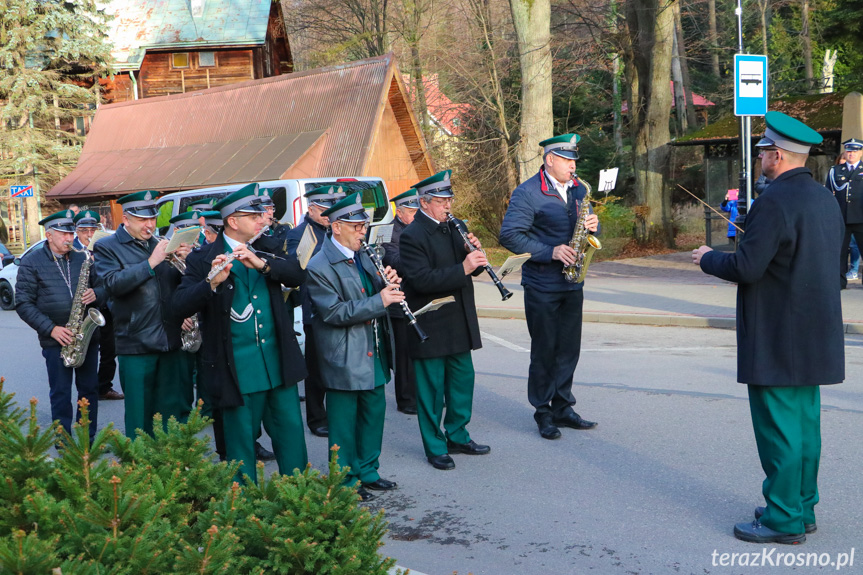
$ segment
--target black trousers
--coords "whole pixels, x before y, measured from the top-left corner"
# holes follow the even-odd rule
[[[305,381],[305,399],[307,422],[308,427],[312,429],[327,425],[327,413],[325,407],[325,389],[322,382],[318,365],[318,351],[314,337],[312,324],[304,323],[305,341],[305,359],[308,375]]]
[[[840,272],[841,272],[840,284],[843,289],[847,286],[847,282],[846,275],[848,271],[848,257],[851,238],[853,234],[859,248],[863,246],[863,223],[859,224],[846,224],[845,233],[841,254]]]
[[[410,357],[408,349],[409,330],[412,330],[406,318],[391,318],[395,348],[395,379],[394,384],[397,403],[398,408],[413,407],[417,406],[416,381],[413,361]]]
[[[98,385],[96,373],[98,350],[98,343],[91,340],[83,364],[77,368],[66,368],[60,355],[62,347],[56,346],[43,348],[42,353],[47,367],[52,420],[59,421],[66,431],[71,434],[73,409],[73,405],[80,399],[87,399],[89,403],[89,434],[92,441],[96,433],[98,414]],[[72,392],[73,380],[77,391],[77,399],[73,398]],[[76,420],[80,419],[80,407],[76,407]]]
[[[541,292],[524,285],[525,316],[531,339],[531,358],[528,381],[528,398],[535,411],[534,417],[538,423],[544,415],[550,414],[557,419],[571,412],[576,400],[571,391],[574,373],[580,354],[582,324],[583,290],[560,292]]]
[[[114,332],[113,317],[107,306],[100,309],[105,319],[105,325],[99,329],[99,362],[98,371],[99,393],[101,396],[113,389],[112,382],[116,372],[116,358]]]

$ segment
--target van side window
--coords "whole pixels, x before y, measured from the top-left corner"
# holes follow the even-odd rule
[[[156,224],[157,228],[161,228],[170,226],[170,220],[173,216],[173,207],[175,201],[171,200],[164,203],[160,206]]]

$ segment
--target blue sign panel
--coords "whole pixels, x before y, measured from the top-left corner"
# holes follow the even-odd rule
[[[738,116],[764,116],[768,108],[768,65],[767,56],[761,55],[735,54],[734,59],[735,82],[734,87],[734,114]]]
[[[10,186],[11,197],[15,198],[16,197],[20,198],[29,197],[33,197],[33,186],[25,186],[22,185],[18,186]]]

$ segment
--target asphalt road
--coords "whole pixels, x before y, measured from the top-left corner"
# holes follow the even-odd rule
[[[551,442],[539,438],[525,394],[529,339],[523,320],[483,320],[484,348],[474,354],[477,379],[471,435],[476,441],[493,446],[489,456],[455,455],[457,469],[446,472],[435,470],[425,461],[415,418],[396,412],[391,389],[380,474],[399,483],[399,490],[379,496],[370,507],[385,510],[391,528],[381,552],[397,558],[399,565],[431,575],[625,573],[788,573],[778,553],[810,553],[810,564],[793,568],[796,573],[836,571],[836,561],[855,561],[839,572],[859,572],[863,561],[863,501],[861,497],[863,398],[859,376],[863,362],[863,337],[846,335],[847,384],[822,388],[823,451],[820,476],[821,502],[817,508],[819,529],[803,546],[768,548],[736,541],[730,533],[734,523],[750,519],[753,507],[764,503],[760,495],[762,476],[754,444],[745,387],[735,382],[735,333],[727,330],[593,324],[585,324],[582,355],[574,388],[580,415],[600,423],[593,431],[562,430],[564,438]],[[0,312],[0,373],[20,399],[38,397],[40,418],[48,422],[47,379],[35,334],[11,312]],[[758,553],[763,567],[721,565],[723,553]],[[326,460],[326,440],[306,434],[312,464],[322,469]],[[106,402],[101,405],[100,422],[114,421],[122,427],[122,402]],[[810,566],[813,559],[828,562],[822,567]]]

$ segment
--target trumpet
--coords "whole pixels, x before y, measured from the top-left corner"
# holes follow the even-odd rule
[[[226,255],[226,260],[214,268],[213,268],[207,276],[207,281],[210,282],[236,258],[233,252]],[[262,229],[246,242],[246,247],[255,254],[257,251],[251,245],[269,230],[269,226],[264,226]]]
[[[447,221],[453,224],[467,245],[469,252],[477,251],[477,249],[470,241],[468,237],[468,232],[462,223],[454,217],[451,213],[447,213]],[[506,301],[513,295],[502,283],[490,265],[486,264],[484,268],[501,294],[502,301]]]
[[[362,240],[361,241],[363,251],[367,254],[377,269],[378,275],[382,278],[384,282],[387,282],[385,270],[380,257],[373,247],[371,247],[366,241]],[[416,318],[409,308],[407,303],[404,300],[399,303],[409,322],[415,331],[421,343],[425,342],[428,338],[428,336],[417,322]]]
[[[165,254],[167,262],[184,275],[186,271],[186,265],[185,261],[173,252]],[[169,239],[154,233],[153,236],[158,241]],[[199,242],[195,241],[191,248],[194,249],[200,246]]]

